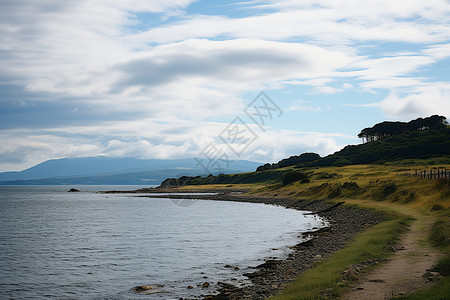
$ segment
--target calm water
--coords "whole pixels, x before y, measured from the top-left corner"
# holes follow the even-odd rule
[[[257,266],[264,258],[285,256],[289,250],[286,246],[298,243],[298,233],[325,225],[322,219],[312,216],[304,216],[301,212],[280,207],[257,204],[211,201],[198,201],[190,206],[178,206],[168,199],[137,198],[131,195],[106,195],[91,192],[96,190],[123,189],[128,187],[83,186],[80,193],[67,193],[68,187],[17,186],[11,187],[0,186],[0,297],[5,299],[174,299],[213,292],[216,281],[224,281],[238,285],[247,283],[242,274],[249,270],[248,266]],[[163,284],[167,294],[137,295],[131,290],[135,286],[145,284]],[[210,289],[198,288],[197,284],[207,281],[211,283]],[[239,270],[224,268],[226,264],[239,267]],[[192,290],[187,290],[188,285],[195,286]]]

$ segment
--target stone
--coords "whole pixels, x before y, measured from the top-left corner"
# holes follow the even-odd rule
[[[140,285],[142,286],[137,286],[133,288],[134,291],[139,293],[145,291],[154,289],[153,288],[153,287],[146,285]]]
[[[327,298],[331,297],[333,292],[333,288],[328,288],[324,290],[323,290],[320,292],[323,297]]]
[[[211,285],[207,282],[206,282],[205,283],[204,282],[202,286],[203,288],[207,288]]]
[[[132,289],[138,294],[145,295],[159,293],[163,293],[168,292],[165,290],[161,288],[164,286],[160,285],[140,285],[142,286],[137,286]]]
[[[80,190],[74,188],[70,188],[72,189],[68,190],[68,192],[80,192]]]
[[[422,275],[422,278],[428,281],[435,282],[439,281],[442,277],[438,272],[429,271],[431,272],[426,272],[426,273]]]

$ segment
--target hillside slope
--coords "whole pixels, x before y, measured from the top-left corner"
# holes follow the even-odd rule
[[[304,175],[287,174],[293,167],[304,173],[309,177],[308,173],[312,168],[320,167],[356,165],[369,164],[408,165],[423,164],[425,159],[427,165],[440,164],[450,164],[450,128],[444,128],[446,129],[417,131],[405,134],[401,134],[380,140],[358,145],[350,145],[339,151],[331,155],[321,158],[316,154],[308,153],[284,159],[277,163],[272,165],[268,164],[258,167],[256,172],[240,174],[211,176],[205,177],[183,177],[176,180],[177,185],[221,184],[274,183],[281,183],[289,176],[299,176],[305,178]],[[163,182],[163,185],[173,185],[176,181],[170,178]]]

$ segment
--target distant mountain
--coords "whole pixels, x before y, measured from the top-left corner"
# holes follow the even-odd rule
[[[0,173],[0,185],[28,185],[32,184],[41,185],[66,184],[158,184],[167,177],[188,175],[186,176],[205,175],[205,170],[200,167],[195,159],[177,159],[173,160],[151,159],[120,158],[98,157],[86,157],[84,158],[69,158],[49,160],[28,169],[18,172],[8,172]],[[253,171],[260,163],[256,162],[241,160],[237,160],[230,163],[228,168],[220,173],[232,173]]]

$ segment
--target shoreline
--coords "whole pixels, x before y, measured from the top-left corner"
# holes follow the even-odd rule
[[[323,200],[310,201],[287,198],[271,198],[257,197],[245,194],[245,190],[232,189],[228,190],[214,189],[194,191],[163,190],[154,189],[134,191],[132,193],[139,197],[179,199],[186,199],[186,195],[173,195],[177,193],[184,192],[218,193],[214,195],[195,195],[195,200],[233,201],[237,202],[260,203],[282,206],[286,208],[311,211],[315,214],[327,220],[329,226],[316,231],[303,233],[302,238],[309,238],[307,242],[302,242],[290,247],[293,251],[283,260],[268,259],[262,264],[254,268],[255,272],[245,273],[244,276],[248,277],[252,284],[242,287],[237,287],[230,284],[218,282],[219,289],[213,294],[203,294],[201,299],[212,300],[265,299],[276,294],[278,291],[282,290],[284,285],[293,281],[302,273],[312,267],[314,263],[323,259],[346,246],[354,236],[371,226],[378,224],[385,219],[385,215],[378,211],[350,206],[338,206],[329,211],[325,211],[334,204]],[[165,193],[165,195],[138,195],[142,193]],[[111,191],[105,193],[128,193],[130,192]],[[187,297],[179,299],[187,300],[192,299]]]

